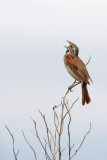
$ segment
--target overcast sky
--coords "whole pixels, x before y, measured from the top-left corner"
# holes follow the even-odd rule
[[[30,132],[33,127],[32,123],[29,117],[31,116],[36,119],[39,125],[42,137],[43,130],[42,127],[43,123],[39,119],[40,116],[37,109],[39,109],[46,115],[49,122],[52,123],[52,106],[59,104],[69,85],[73,83],[73,79],[67,72],[63,63],[63,56],[65,53],[64,45],[68,45],[66,41],[67,40],[71,41],[78,45],[80,51],[79,56],[86,64],[90,53],[91,61],[87,68],[92,78],[93,82],[88,88],[92,101],[89,106],[82,107],[81,102],[81,87],[74,88],[74,92],[69,94],[68,98],[70,105],[76,97],[80,97],[76,107],[72,112],[72,117],[73,121],[72,128],[74,136],[73,142],[77,136],[76,142],[77,146],[89,127],[89,122],[92,121],[92,131],[77,156],[77,159],[81,160],[86,159],[88,160],[93,159],[102,160],[100,159],[106,160],[107,136],[107,83],[106,85],[107,77],[106,67],[107,63],[107,1],[103,0],[27,0],[1,0],[0,3],[0,120],[0,159],[4,160],[13,159],[11,138],[4,126],[7,125],[15,136],[16,144],[15,142],[16,148],[20,149],[19,159],[21,160],[34,158],[32,152],[31,152],[23,139],[21,131],[23,129],[31,142],[35,146],[37,146]],[[40,147],[38,147],[38,152],[40,152]],[[39,160],[41,155],[39,154]]]

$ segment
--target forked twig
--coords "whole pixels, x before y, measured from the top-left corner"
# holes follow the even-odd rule
[[[67,111],[63,117],[64,120],[67,115],[67,113],[68,115],[71,109],[72,109],[74,105],[78,100],[80,98],[77,98],[73,103],[72,105]]]
[[[37,160],[37,158],[36,153],[34,149],[30,144],[26,138],[26,137],[23,131],[22,131],[24,138],[26,142],[33,152],[36,160]]]
[[[15,160],[17,160],[17,157],[19,153],[19,149],[17,153],[15,153],[14,144],[14,136],[13,135],[7,126],[5,125],[6,128],[10,135],[11,135],[13,143],[13,152]]]
[[[41,115],[44,121],[46,129],[48,142],[49,148],[51,152],[53,159],[55,160],[55,156],[53,150],[52,152],[52,147],[50,141],[49,132],[50,134],[55,146],[56,146],[55,141],[53,137],[52,133],[48,127],[46,120],[44,115],[39,111],[39,112]]]
[[[73,88],[81,83],[82,82],[78,82],[75,80],[71,86],[69,86],[67,91],[64,97],[64,101],[67,95],[72,89]]]
[[[55,108],[58,106],[54,106],[56,107],[53,107],[54,115],[54,123],[57,133],[59,134],[58,128],[59,124],[59,119],[56,111],[55,112]],[[57,118],[57,122],[58,124],[56,124],[56,120]]]
[[[37,135],[35,135],[38,139],[42,147],[45,152],[46,155],[49,160],[51,160],[50,156],[49,155],[46,150],[46,145],[45,148],[40,138],[37,130],[36,121],[31,117],[30,117],[34,124],[35,128],[35,134]]]

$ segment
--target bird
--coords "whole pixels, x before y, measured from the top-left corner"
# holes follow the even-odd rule
[[[87,70],[86,66],[83,61],[79,58],[78,53],[79,55],[79,49],[77,45],[67,40],[67,41],[69,44],[69,46],[67,46],[69,47],[63,46],[67,49],[65,54],[64,57],[63,56],[65,66],[69,74],[76,80],[80,82],[81,82],[82,88],[82,104],[84,107],[85,103],[89,104],[91,101],[91,99],[88,92],[87,85],[87,84],[90,85],[89,78],[91,81],[92,82],[91,78]]]

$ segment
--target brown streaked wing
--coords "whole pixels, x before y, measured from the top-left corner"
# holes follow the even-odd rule
[[[90,77],[87,70],[85,65],[82,60],[78,57],[77,56],[69,55],[71,59],[73,59],[75,61],[75,65],[72,64],[68,62],[69,63],[67,63],[70,69],[84,82],[90,84],[88,80],[89,77],[90,79]]]

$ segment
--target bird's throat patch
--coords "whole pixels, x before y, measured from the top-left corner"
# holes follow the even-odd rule
[[[70,64],[75,65],[75,61],[74,60],[70,55],[66,55],[65,57],[68,64],[69,63]]]

